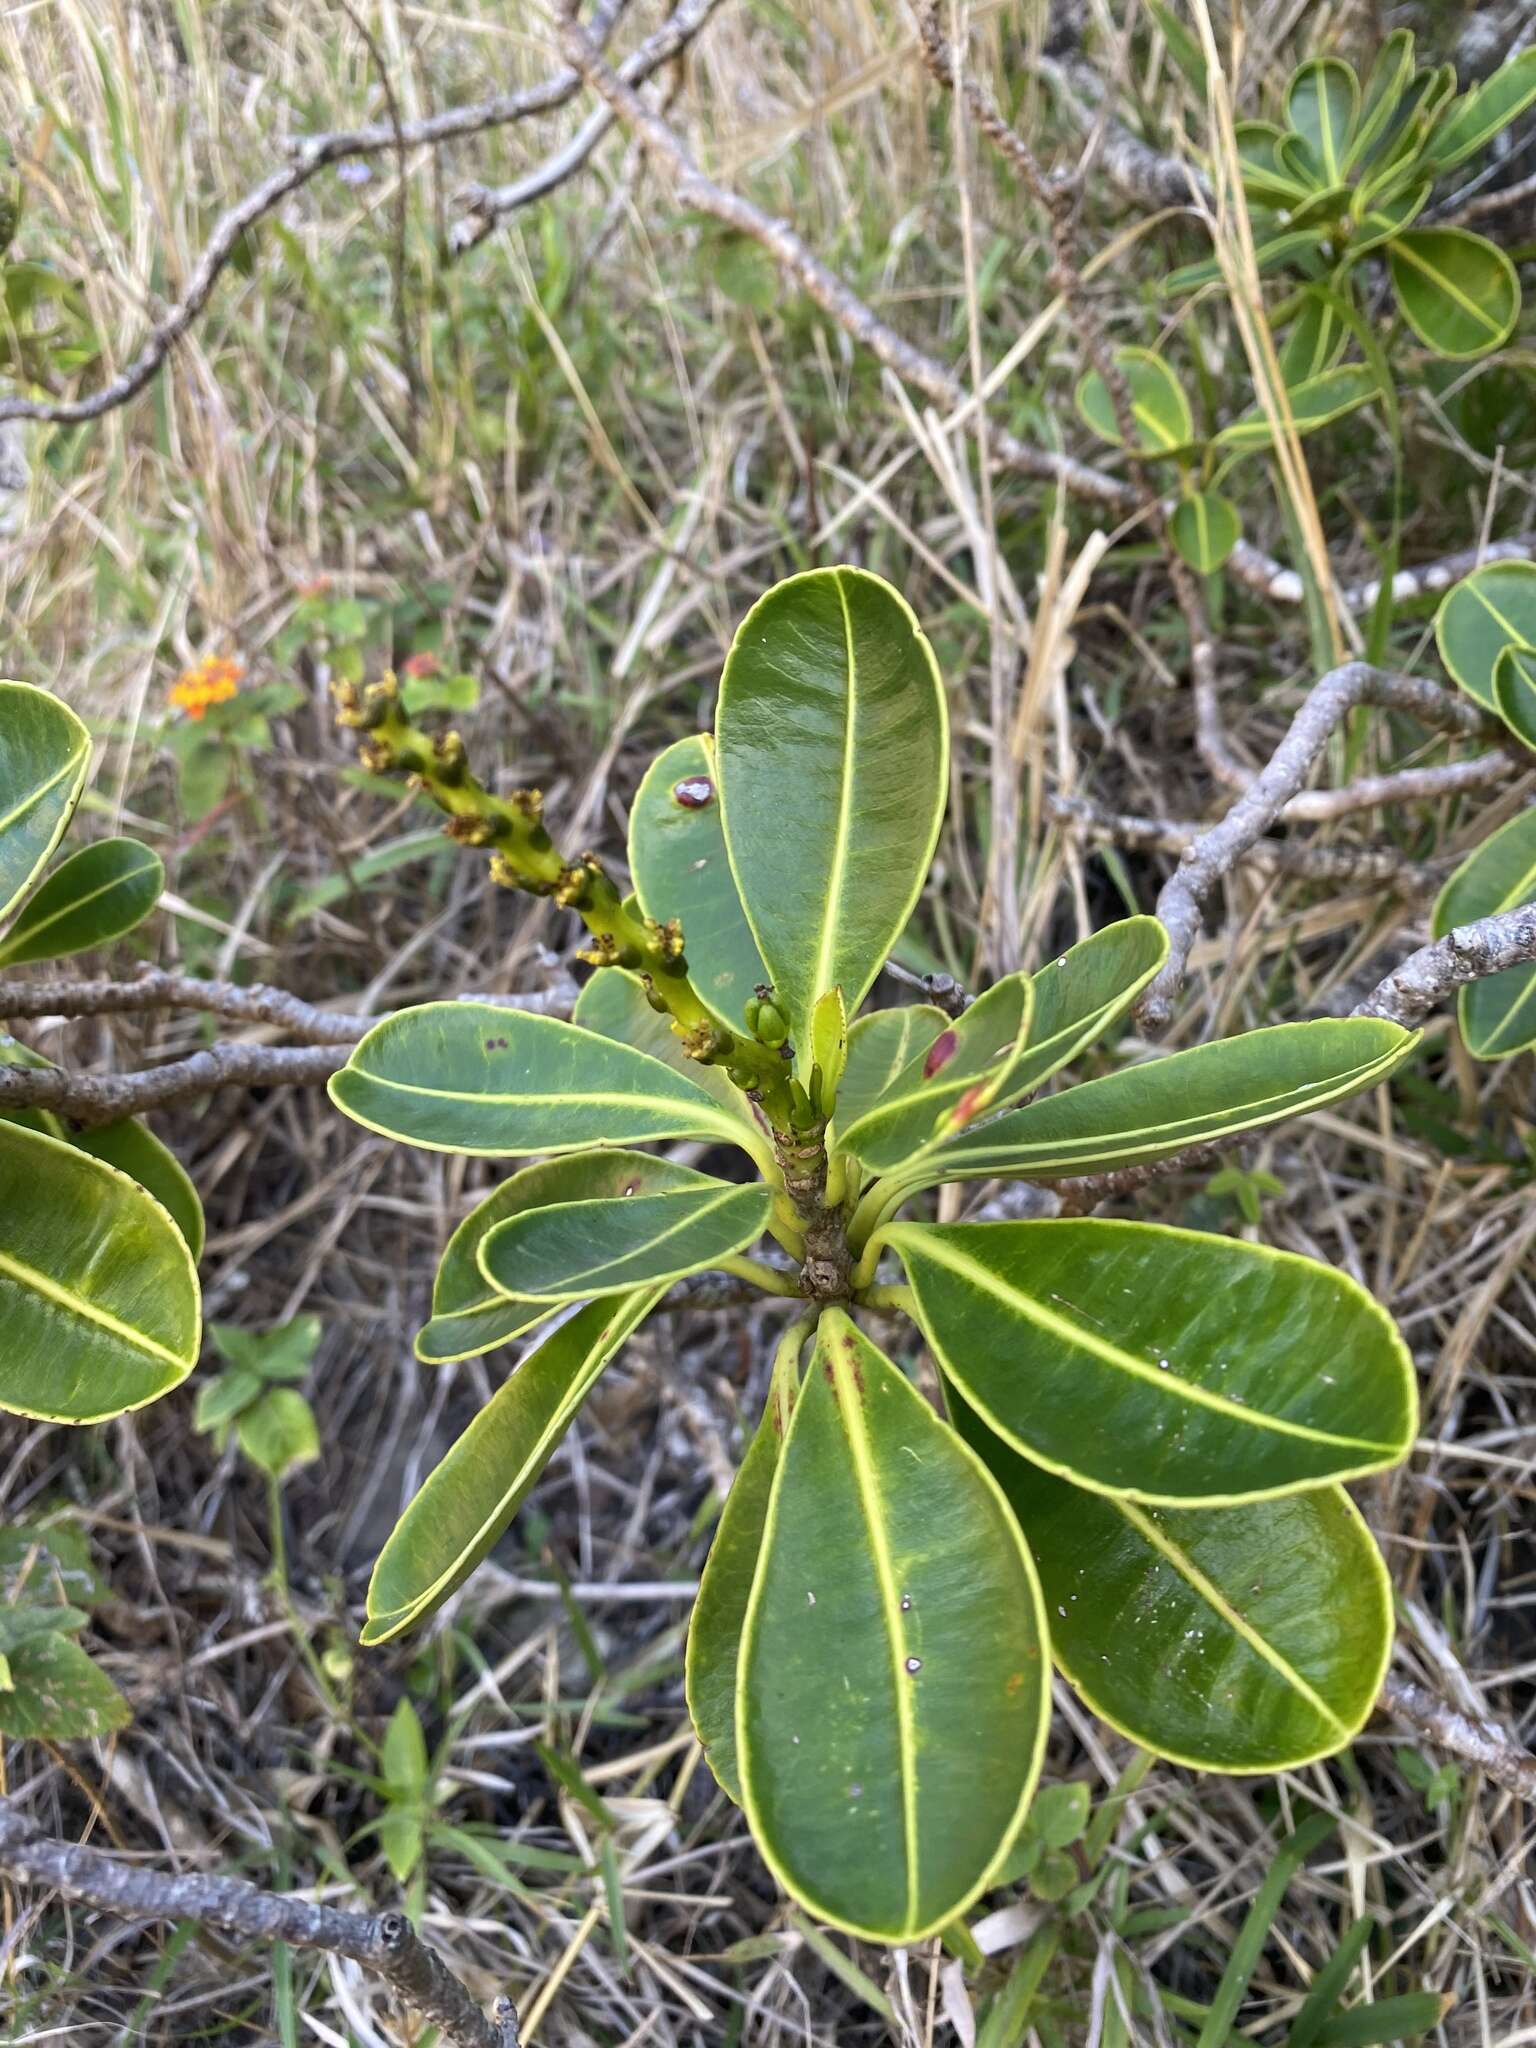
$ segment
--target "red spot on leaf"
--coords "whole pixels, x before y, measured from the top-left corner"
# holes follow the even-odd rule
[[[934,1042],[925,1059],[923,1072],[925,1080],[933,1078],[953,1056],[958,1046],[958,1034],[951,1028],[942,1032]]]
[[[964,1127],[987,1103],[989,1091],[984,1083],[978,1083],[966,1091],[957,1102],[951,1114],[950,1127],[956,1130]]]

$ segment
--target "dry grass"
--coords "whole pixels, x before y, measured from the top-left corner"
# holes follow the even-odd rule
[[[912,958],[967,978],[1045,957],[1157,887],[1159,856],[1092,854],[1048,823],[1047,791],[1178,818],[1220,806],[1192,750],[1181,633],[1155,563],[1100,566],[1093,523],[1016,478],[982,487],[965,433],[904,401],[799,302],[740,307],[711,282],[709,244],[610,137],[586,175],[452,265],[438,251],[457,186],[515,176],[576,125],[576,109],[412,164],[400,242],[393,163],[356,186],[327,171],[257,244],[151,394],[93,427],[32,435],[28,488],[0,504],[4,670],[56,688],[100,721],[107,802],[158,835],[182,909],[156,927],[158,956],[386,1004],[524,980],[555,922],[481,890],[473,866],[418,861],[291,924],[292,896],[417,824],[351,778],[327,720],[325,649],[279,664],[272,646],[315,578],[368,604],[367,659],[377,669],[440,619],[446,657],[484,682],[470,737],[512,780],[542,782],[569,838],[619,849],[623,807],[653,749],[703,721],[732,624],[767,580],[805,562],[855,557],[901,581],[938,642],[962,742],[936,890]],[[54,1825],[159,1858],[388,1897],[370,1745],[404,1690],[443,1749],[444,1813],[497,1828],[513,1868],[500,1884],[450,1848],[431,1856],[424,1923],[476,1988],[539,2008],[539,2043],[853,2044],[964,2039],[938,1945],[896,1961],[825,1938],[785,1909],[689,1740],[679,1681],[686,1595],[763,1381],[762,1331],[699,1317],[653,1324],[609,1373],[509,1539],[425,1643],[353,1653],[367,1570],[401,1505],[504,1368],[497,1360],[434,1373],[411,1358],[436,1252],[486,1176],[362,1137],[307,1095],[216,1102],[164,1124],[209,1204],[208,1313],[261,1327],[307,1308],[326,1323],[313,1388],[327,1453],[286,1491],[292,1614],[268,1590],[265,1501],[247,1473],[190,1432],[190,1393],[92,1434],[15,1424],[0,1448],[0,1506],[8,1518],[65,1508],[86,1522],[113,1593],[92,1638],[136,1713],[113,1747],[9,1755],[9,1784]],[[1256,1157],[1283,1181],[1261,1235],[1354,1272],[1399,1316],[1424,1377],[1424,1442],[1407,1470],[1362,1492],[1400,1591],[1404,1657],[1446,1694],[1531,1729],[1536,1558],[1529,1537],[1536,1403],[1528,1060],[1479,1071],[1440,1025],[1404,1088],[1280,1133]],[[1369,1908],[1390,1930],[1371,1988],[1454,1993],[1445,2044],[1536,2042],[1529,1818],[1507,1795],[1453,1772],[1431,1806],[1382,1725],[1343,1759],[1276,1781],[1224,1781],[1157,1766],[1125,1810],[1106,1897],[1074,1927],[1032,2040],[1185,2042],[1297,1800],[1336,1810],[1341,1833],[1290,1891],[1241,2016],[1247,2036],[1269,2040],[1350,1919]],[[1069,405],[1078,351],[1047,305],[1041,223],[968,137],[966,192],[899,6],[727,5],[692,62],[673,113],[904,328],[965,371],[1030,342],[995,403],[999,420],[1085,439]],[[38,0],[0,13],[0,125],[29,167],[26,242],[76,283],[112,368],[189,268],[219,206],[272,166],[283,136],[384,113],[375,60],[346,13],[280,1]],[[409,2037],[348,1967],[247,1955],[6,1898],[3,2040],[388,2042]],[[1423,904],[1251,876],[1233,885],[1171,1042],[1184,1043],[1336,1004]],[[550,23],[503,0],[376,0],[364,13],[405,118],[551,68]],[[304,693],[210,825],[183,818],[159,725],[166,686],[199,653],[231,646],[258,682],[298,674]],[[1414,402],[1406,553],[1431,555],[1526,514],[1518,462],[1490,468],[1477,379]],[[1235,740],[1262,760],[1309,660],[1304,621],[1228,596],[1223,667]],[[1364,569],[1391,482],[1383,445],[1367,427],[1307,454],[1334,559]],[[1168,313],[1144,285],[1191,245],[1167,223],[1118,245],[1095,287],[1115,339],[1156,340]],[[1464,850],[1488,822],[1448,806],[1326,828],[1333,844],[1375,835],[1416,861]],[[590,1858],[592,1813],[549,1778],[534,1743],[571,1755],[611,1809],[625,1933],[603,1882],[548,1857]],[[1347,9],[1254,8],[1246,94],[1308,38],[1350,31]],[[1063,1698],[1047,1769],[1107,1788],[1130,1753]],[[1039,10],[972,10],[1027,123],[1051,118],[1023,63]],[[1139,85],[1155,133],[1200,132],[1203,113],[1167,61]],[[1207,300],[1183,324],[1215,382],[1244,372],[1232,319]],[[1182,1181],[1155,1191],[1145,1213],[1233,1227],[1221,1203]],[[1017,923],[988,886],[989,847],[1020,845]],[[1382,724],[1338,753],[1352,771],[1402,758]],[[995,1928],[1005,1967],[1032,1925],[1028,1912]],[[1127,225],[1108,203],[1088,216],[1100,248]],[[1283,546],[1278,513],[1254,491],[1254,526]],[[1128,2027],[1113,1988],[1145,1993]]]

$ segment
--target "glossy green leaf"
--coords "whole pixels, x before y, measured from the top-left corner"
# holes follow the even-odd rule
[[[1171,537],[1180,554],[1200,574],[1210,574],[1219,569],[1230,555],[1241,535],[1240,515],[1230,499],[1214,491],[1195,492],[1182,498],[1173,513],[1170,523]]]
[[[1392,31],[1383,41],[1366,82],[1353,134],[1343,165],[1347,173],[1361,163],[1390,127],[1414,71],[1414,36],[1410,30],[1400,29]]]
[[[303,1394],[293,1387],[272,1386],[239,1412],[234,1425],[242,1451],[257,1467],[279,1482],[297,1468],[320,1457],[320,1443],[314,1414]]]
[[[1388,260],[1399,305],[1413,331],[1425,345],[1445,357],[1459,359],[1477,356],[1503,343],[1512,331],[1520,309],[1520,287],[1514,267],[1507,254],[1485,238],[1457,227],[1413,228],[1388,243]]]
[[[1499,67],[1487,80],[1452,103],[1438,122],[1429,145],[1428,158],[1440,175],[1479,152],[1536,100],[1536,50],[1526,49]]]
[[[932,649],[907,604],[887,582],[862,570],[814,570],[779,583],[754,605],[736,634],[720,683],[716,750],[726,843],[747,917],[808,1071],[805,1037],[816,999],[839,984],[849,1013],[855,1012],[911,914],[931,862],[947,793],[948,711]]]
[[[1409,185],[1362,208],[1350,246],[1350,256],[1353,261],[1395,238],[1416,219],[1427,203],[1432,188],[1429,180]]]
[[[1291,388],[1334,368],[1350,336],[1332,295],[1314,287],[1301,293],[1300,309],[1286,331],[1278,359],[1283,381]]]
[[[75,852],[57,866],[30,898],[0,946],[0,964],[57,959],[102,945],[131,931],[152,911],[164,884],[164,866],[158,854],[130,838],[100,840]]]
[[[798,1386],[798,1370],[806,1326],[796,1323],[780,1345],[765,1410],[726,1499],[709,1552],[689,1626],[686,1657],[686,1691],[691,1718],[715,1779],[737,1805],[742,1800],[736,1742],[737,1696],[741,1641],[764,1535],[771,1493]]]
[[[1322,247],[1326,237],[1322,229],[1315,227],[1289,228],[1260,242],[1255,251],[1256,266],[1261,277],[1315,255]],[[1207,283],[1221,280],[1223,274],[1218,258],[1209,258],[1169,273],[1159,288],[1164,295],[1181,295]]]
[[[1124,347],[1113,351],[1113,360],[1127,382],[1140,450],[1151,455],[1168,455],[1188,447],[1194,439],[1194,424],[1188,401],[1178,377],[1165,360],[1153,351],[1142,347]],[[1079,382],[1076,397],[1078,409],[1087,425],[1104,440],[1120,446],[1121,435],[1109,392],[1097,371],[1089,371]]]
[[[925,1054],[952,1020],[936,1005],[917,1004],[871,1013],[854,1021],[849,1031],[847,1060],[838,1093],[837,1128],[849,1127],[889,1091],[896,1078],[916,1055]]]
[[[131,1118],[66,1133],[68,1143],[126,1174],[157,1200],[171,1217],[187,1243],[194,1261],[201,1257],[205,1235],[205,1221],[200,1197],[188,1174],[168,1148],[138,1119]]]
[[[744,1250],[763,1233],[772,1207],[773,1191],[763,1184],[738,1185],[680,1168],[687,1178],[652,1192],[645,1176],[632,1175],[634,1192],[527,1208],[487,1230],[475,1254],[485,1280],[515,1299],[571,1300],[616,1293],[680,1277]]]
[[[728,1031],[741,1032],[743,1006],[757,985],[770,979],[746,919],[725,850],[712,740],[700,734],[677,741],[652,761],[630,811],[629,860],[637,896],[644,914],[661,921],[676,917],[682,923],[690,979],[699,996]]]
[[[1526,746],[1536,749],[1536,650],[1512,646],[1506,648],[1499,657],[1494,679],[1494,695],[1499,714],[1509,728]]]
[[[329,1084],[334,1105],[364,1127],[426,1149],[490,1156],[561,1152],[664,1138],[701,1137],[741,1143],[742,1124],[704,1090],[658,1060],[574,1024],[478,1002],[434,1002],[387,1018],[367,1033]]]
[[[1489,711],[1497,713],[1496,668],[1505,649],[1511,646],[1536,649],[1536,562],[1494,562],[1474,571],[1455,586],[1441,603],[1436,621],[1436,638],[1445,668],[1463,689]]]
[[[80,1645],[59,1633],[49,1633],[30,1640],[7,1656],[9,1685],[0,1689],[0,1733],[16,1739],[37,1739],[60,1742],[100,1738],[127,1726],[132,1717],[127,1701]]]
[[[0,1253],[0,1322],[6,1337],[0,1357],[0,1408],[48,1420],[73,1423],[96,1422],[153,1401],[185,1378],[196,1362],[199,1345],[199,1298],[195,1271],[187,1244],[166,1212],[126,1175],[51,1137],[0,1121],[0,1213],[7,1221]]]
[[[1167,1155],[1193,1143],[1213,1143],[1326,1105],[1384,1080],[1415,1048],[1419,1035],[1380,1018],[1314,1019],[1265,1028],[1141,1064],[1008,1112],[951,1140],[925,1178],[965,1179],[1001,1175],[1045,1179],[1106,1170]]]
[[[1030,977],[1018,972],[999,980],[938,1035],[926,1050],[916,1053],[877,1102],[840,1133],[839,1146],[877,1172],[908,1162],[1007,1094],[1014,1069],[1024,1056],[1032,1015],[1033,989]]]
[[[1378,395],[1379,387],[1374,373],[1366,364],[1342,364],[1288,388],[1287,399],[1297,434],[1306,435],[1366,404]],[[1272,445],[1275,433],[1263,409],[1256,408],[1221,429],[1216,438],[1218,446],[1243,452]]]
[[[725,1109],[749,1135],[748,1148],[763,1146],[762,1132],[743,1093],[733,1086],[722,1068],[702,1064],[685,1054],[668,1018],[651,1009],[638,976],[624,969],[606,968],[592,975],[579,994],[571,1020],[578,1026],[658,1059]]]
[[[0,917],[7,916],[28,888],[61,837],[85,784],[91,743],[85,726],[60,700],[46,692],[15,681],[0,681]]]
[[[1390,174],[1417,173],[1419,157],[1435,125],[1455,91],[1455,67],[1448,63],[1419,70],[1400,92],[1390,118],[1382,125],[1378,138],[1365,150],[1362,161],[1368,168],[1369,180],[1378,184]]]
[[[848,1022],[841,989],[833,986],[820,997],[812,1013],[810,1031],[810,1047],[812,1071],[819,1076],[823,1100],[821,1106],[828,1110],[834,1104],[847,1056]]]
[[[1082,1489],[1015,1454],[960,1406],[957,1422],[1003,1486],[1037,1563],[1050,1616],[1054,1659],[1092,1711],[1144,1747],[1191,1767],[1234,1773],[1291,1769],[1341,1748],[1360,1730],[1374,1707],[1390,1651],[1393,1618],[1389,1582],[1375,1543],[1343,1488],[1330,1486],[1236,1507],[1157,1507]]]
[[[744,1807],[763,1855],[783,1884],[818,1917],[871,1939],[904,1943],[925,1937],[958,1915],[982,1891],[1012,1842],[1037,1776],[1048,1711],[1048,1638],[1033,1567],[1000,1491],[973,1453],[842,1313],[829,1310],[783,1446],[743,1637],[737,1731]]]
[[[449,1239],[434,1281],[432,1318],[416,1338],[416,1354],[424,1363],[447,1364],[478,1355],[518,1337],[551,1315],[558,1304],[550,1299],[513,1298],[487,1281],[478,1264],[479,1248],[493,1228],[530,1209],[691,1186],[701,1178],[691,1169],[640,1152],[613,1149],[562,1156],[525,1168],[500,1185],[467,1216]]]
[[[1435,906],[1432,930],[1436,938],[1456,927],[1536,901],[1536,809],[1526,809],[1515,816],[1481,844],[1447,882]],[[1513,967],[1465,986],[1458,996],[1458,1020],[1467,1049],[1478,1059],[1500,1059],[1536,1045],[1536,967],[1535,963]]]
[[[1287,118],[1293,131],[1303,140],[1330,187],[1338,185],[1342,178],[1360,102],[1360,84],[1351,66],[1336,58],[1322,58],[1303,63],[1294,73],[1287,89],[1285,105]]]
[[[1031,1092],[1066,1065],[1122,1017],[1167,960],[1167,931],[1155,917],[1137,916],[1118,921],[1077,944],[1032,975],[1034,999],[1028,1040],[1023,1058],[1013,1067],[999,1102]]]
[[[424,1483],[391,1534],[374,1567],[368,1591],[363,1644],[381,1644],[420,1622],[456,1590],[490,1551],[533,1486],[605,1364],[659,1299],[660,1288],[588,1305],[545,1337],[476,1417]]]
[[[1320,1263],[1266,1247],[1154,1224],[1091,1219],[943,1226],[900,1224],[885,1232],[915,1290],[917,1316],[945,1373],[992,1429],[1022,1455],[1087,1487],[1144,1500],[1211,1504],[1283,1494],[1392,1465],[1411,1445],[1417,1417],[1413,1365],[1390,1318],[1358,1284]]]

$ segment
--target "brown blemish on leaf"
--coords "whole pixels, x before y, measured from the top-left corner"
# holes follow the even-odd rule
[[[958,1046],[958,1035],[954,1028],[943,1030],[934,1042],[925,1058],[923,1073],[924,1079],[931,1079],[944,1067],[953,1056]]]
[[[950,1119],[950,1128],[958,1130],[969,1122],[987,1103],[989,1091],[984,1083],[979,1083],[966,1090],[954,1107]]]
[[[715,793],[712,779],[700,776],[684,778],[675,785],[672,792],[673,799],[679,806],[690,809],[703,809],[713,802]]]
[[[1005,1683],[1005,1693],[1010,1698],[1016,1696],[1022,1688],[1025,1682],[1025,1676],[1021,1671],[1010,1674]]]

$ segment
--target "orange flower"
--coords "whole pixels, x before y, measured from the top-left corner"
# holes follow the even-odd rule
[[[228,701],[236,695],[245,673],[242,665],[232,657],[209,655],[202,658],[194,667],[183,672],[169,691],[168,702],[195,721],[201,720],[211,706]]]

